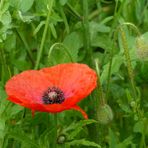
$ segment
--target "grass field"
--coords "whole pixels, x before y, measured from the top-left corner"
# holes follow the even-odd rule
[[[0,148],[88,148],[148,148],[148,0],[23,0],[1,0],[0,3]],[[48,77],[49,83],[60,82],[61,88],[48,87],[48,92],[41,96],[45,102],[43,103],[38,100],[38,95],[43,88],[47,83],[45,76],[42,72],[42,68],[56,66],[58,65],[62,70],[49,68],[46,77]],[[66,92],[73,95],[65,104]],[[54,100],[59,92],[60,96],[59,100]],[[77,103],[85,112],[76,107]],[[62,68],[63,63],[67,63],[65,67]],[[10,79],[14,81],[9,85]],[[20,78],[13,77],[15,74]],[[66,90],[61,90],[65,86]],[[75,63],[82,63],[86,65],[78,64]],[[49,103],[47,99],[51,99]],[[88,115],[88,119],[84,118]]]

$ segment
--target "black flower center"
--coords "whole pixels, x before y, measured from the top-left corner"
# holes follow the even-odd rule
[[[43,103],[46,104],[60,104],[65,100],[63,90],[62,92],[59,88],[55,87],[51,87],[53,88],[48,88],[44,93],[42,97]]]

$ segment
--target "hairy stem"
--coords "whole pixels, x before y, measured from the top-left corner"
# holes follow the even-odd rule
[[[132,67],[131,62],[129,51],[126,37],[125,33],[121,27],[120,27],[122,42],[124,50],[124,52],[127,64],[128,74],[130,79],[131,85],[133,91],[134,99],[138,98],[137,97],[136,88],[134,80],[134,76]]]

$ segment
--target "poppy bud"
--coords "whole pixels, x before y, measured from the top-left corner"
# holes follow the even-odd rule
[[[131,101],[130,103],[131,107],[135,108],[134,107],[136,106],[136,102],[135,101]]]
[[[138,58],[142,60],[146,60],[144,59],[148,58],[148,42],[147,44],[143,37],[138,37],[136,40],[137,56]]]
[[[59,135],[57,139],[57,143],[59,144],[63,144],[66,140],[66,136],[62,134],[63,135]]]
[[[97,113],[99,123],[104,124],[108,124],[111,120],[112,122],[113,117],[113,113],[111,107],[109,105],[105,104],[103,104],[103,105],[99,107],[98,114]]]

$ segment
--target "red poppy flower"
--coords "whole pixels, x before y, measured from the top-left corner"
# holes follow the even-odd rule
[[[28,70],[21,73],[17,75],[12,77],[6,84],[5,88],[8,95],[8,100],[25,107],[29,108],[33,111],[38,111],[55,113],[60,112],[66,110],[72,109],[80,111],[83,114],[84,118],[87,118],[87,114],[78,106],[77,105],[78,102],[84,98],[89,95],[96,86],[96,81],[97,77],[95,72],[86,65],[84,64],[72,63],[68,63],[70,64],[59,64],[59,65],[48,68],[44,68],[40,70]]]

